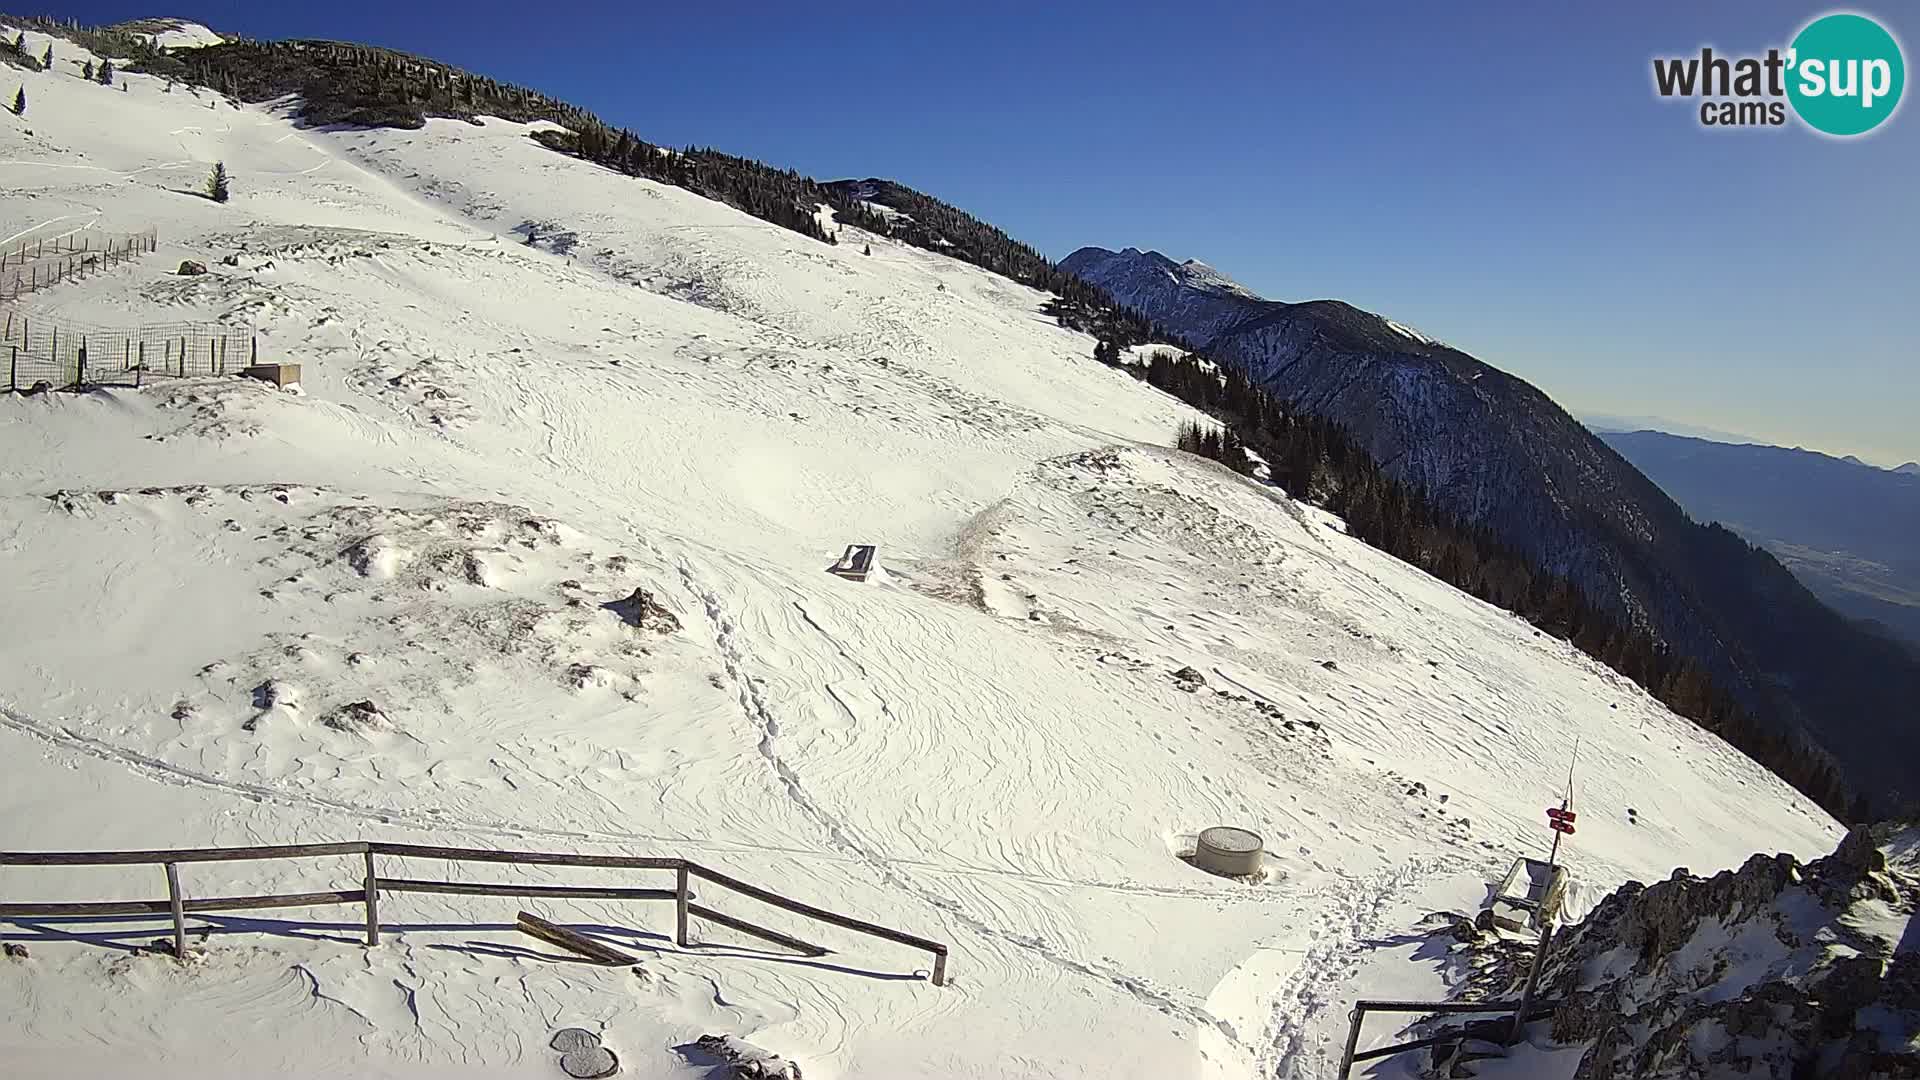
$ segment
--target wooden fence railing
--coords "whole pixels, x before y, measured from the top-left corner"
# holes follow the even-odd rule
[[[697,917],[780,946],[819,956],[826,949],[695,902],[691,884],[695,878],[779,909],[826,924],[925,951],[932,955],[931,983],[945,985],[948,945],[804,903],[681,858],[510,851],[363,841],[319,844],[192,849],[73,852],[0,852],[0,866],[158,865],[164,869],[168,893],[165,900],[31,903],[0,902],[0,919],[137,914],[171,914],[176,958],[186,958],[185,914],[359,903],[365,910],[367,945],[379,944],[379,893],[386,892],[572,899],[673,900],[676,908],[676,944],[689,946],[691,920]],[[302,893],[227,897],[192,897],[181,887],[179,866],[190,863],[329,857],[362,855],[365,872],[355,888]],[[375,856],[472,862],[673,871],[673,888],[577,886],[463,882],[380,876]]]

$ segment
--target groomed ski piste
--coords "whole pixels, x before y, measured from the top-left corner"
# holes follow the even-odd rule
[[[138,849],[364,840],[687,857],[804,901],[950,943],[950,985],[930,986],[925,954],[762,910],[738,913],[830,946],[825,958],[795,957],[708,925],[696,949],[672,944],[672,904],[535,901],[545,918],[605,931],[641,957],[640,971],[579,965],[514,932],[512,900],[402,895],[383,897],[384,943],[364,946],[358,907],[188,917],[193,963],[136,948],[170,932],[166,917],[0,922],[31,958],[0,961],[0,1072],[10,1076],[556,1076],[551,1031],[589,1027],[635,1076],[705,1076],[671,1050],[706,1034],[738,1035],[823,1077],[1323,1077],[1333,1074],[1354,996],[1443,997],[1453,973],[1412,927],[1432,909],[1472,910],[1516,854],[1540,854],[1577,740],[1579,829],[1565,855],[1583,891],[1736,865],[1754,851],[1824,854],[1842,831],[1787,786],[1566,644],[1353,540],[1324,512],[1169,447],[1179,423],[1204,417],[1092,356],[1094,341],[1042,316],[1043,295],[968,265],[849,229],[830,247],[675,188],[624,177],[536,146],[524,124],[433,120],[421,132],[303,129],[288,103],[253,108],[135,74],[111,90],[76,77],[83,50],[56,40],[57,71],[0,70],[0,92],[26,87],[28,114],[0,119],[0,239],[157,228],[158,252],[20,300],[16,313],[98,327],[215,320],[257,330],[261,359],[302,364],[300,393],[230,377],[0,400],[0,850]],[[166,893],[157,868],[0,868],[6,901],[146,899]],[[192,864],[182,874],[198,895],[300,892],[357,880],[358,859]],[[1262,834],[1268,874],[1256,884],[1207,876],[1177,857],[1199,829],[1223,823]],[[603,607],[640,587],[678,614],[677,633],[642,632]],[[877,544],[886,578],[857,584],[823,572],[849,543]],[[660,884],[602,872],[532,869],[518,882]],[[234,178],[226,205],[193,195],[216,159]]]

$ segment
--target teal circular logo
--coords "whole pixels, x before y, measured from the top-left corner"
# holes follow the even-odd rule
[[[1795,111],[1810,127],[1827,134],[1844,137],[1865,134],[1889,118],[1897,106],[1904,87],[1904,62],[1898,43],[1886,29],[1868,17],[1849,13],[1825,15],[1804,27],[1792,42],[1789,53],[1788,97]]]

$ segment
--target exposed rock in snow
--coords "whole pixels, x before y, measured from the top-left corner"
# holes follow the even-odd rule
[[[603,606],[617,614],[630,625],[664,634],[674,633],[680,629],[680,621],[674,613],[659,603],[654,594],[643,588],[636,587],[630,596],[624,599],[610,602]]]
[[[383,730],[392,727],[391,722],[385,713],[369,699],[347,704],[329,714],[323,721],[327,726],[336,730],[351,731]]]
[[[1551,1018],[1552,1037],[1558,1042],[1588,1044],[1575,1078],[1586,1080],[1734,1075],[1794,1080],[1804,1077],[1920,1077],[1920,945],[1912,918],[1920,907],[1920,867],[1912,857],[1920,827],[1854,828],[1833,855],[1802,866],[1791,855],[1755,855],[1740,868],[1703,879],[1678,869],[1671,879],[1647,887],[1632,882],[1601,902],[1588,919],[1557,937],[1545,970],[1542,994],[1561,1003]]]
[[[738,1080],[802,1080],[802,1073],[798,1064],[764,1050],[738,1037],[710,1034],[697,1039],[690,1049],[730,1066],[729,1076]]]

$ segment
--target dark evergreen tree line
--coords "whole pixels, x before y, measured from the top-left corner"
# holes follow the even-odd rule
[[[1802,738],[1756,720],[1693,659],[1676,654],[1644,627],[1625,624],[1592,603],[1568,578],[1545,572],[1488,533],[1435,510],[1422,494],[1391,478],[1336,423],[1295,410],[1232,367],[1219,367],[1196,356],[1157,352],[1139,374],[1146,381],[1222,421],[1219,430],[1186,423],[1175,433],[1178,448],[1217,460],[1244,474],[1255,472],[1246,450],[1258,454],[1269,466],[1269,481],[1342,517],[1350,534],[1480,599],[1514,613],[1629,678],[1672,709],[1730,744],[1845,821],[1859,810],[1833,758]]]

